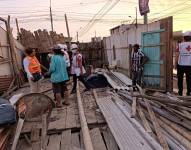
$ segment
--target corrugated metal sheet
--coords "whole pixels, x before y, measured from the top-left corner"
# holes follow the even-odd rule
[[[7,90],[9,87],[12,81],[13,77],[9,76],[0,76],[0,93]]]

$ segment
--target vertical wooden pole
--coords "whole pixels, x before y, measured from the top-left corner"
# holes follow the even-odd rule
[[[15,52],[15,47],[12,33],[10,25],[10,16],[8,16],[7,27],[7,32],[10,45],[10,50],[11,58],[13,63],[13,67],[14,75],[16,78],[17,87],[19,88],[21,85],[19,74],[20,74],[19,72],[19,68]]]

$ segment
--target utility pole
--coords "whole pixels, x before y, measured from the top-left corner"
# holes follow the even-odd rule
[[[65,19],[67,32],[69,40],[69,49],[71,44],[70,37],[69,27],[68,24],[67,15],[65,13]]]
[[[18,39],[20,43],[21,41],[20,32],[18,24],[18,21],[16,17],[15,22],[16,20],[17,33]]]
[[[144,15],[144,24],[148,24],[148,17],[146,12]]]
[[[77,43],[78,41],[78,37],[79,39],[78,34],[78,30],[76,33],[77,39]]]
[[[136,20],[135,25],[137,29],[137,7],[135,7],[136,13]]]
[[[54,31],[53,26],[53,22],[52,11],[51,4],[51,0],[50,1],[50,16],[51,26],[51,30]]]
[[[69,26],[68,25],[67,15],[65,13],[65,19],[67,31],[68,37],[70,38]]]

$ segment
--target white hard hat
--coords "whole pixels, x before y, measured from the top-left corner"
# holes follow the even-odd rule
[[[76,44],[72,44],[71,46],[71,50],[79,49],[78,48],[78,46]]]
[[[187,31],[182,35],[185,36],[191,36],[191,31]]]
[[[67,50],[67,45],[65,44],[57,44],[57,47],[58,45],[61,49],[66,50]]]

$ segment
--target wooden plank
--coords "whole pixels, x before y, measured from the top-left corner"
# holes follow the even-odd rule
[[[87,127],[87,122],[85,117],[84,110],[82,102],[80,93],[79,89],[79,85],[77,82],[77,99],[79,111],[80,121],[82,131],[84,144],[86,150],[93,150],[93,147],[90,135],[88,125]]]
[[[163,117],[159,116],[159,117],[162,121],[173,129],[177,131],[179,133],[185,137],[189,140],[191,141],[191,131],[186,130],[180,126],[176,124],[171,122],[171,121],[168,120]]]
[[[70,149],[72,145],[70,144],[72,144],[71,141],[71,130],[66,130],[62,132],[61,141],[61,146],[60,150],[70,150]]]
[[[76,122],[75,107],[67,107],[66,118],[66,129],[72,128],[76,128],[77,125]]]
[[[104,138],[107,148],[107,150],[119,150],[118,146],[112,134],[111,133],[111,132],[108,127],[105,132],[104,130],[103,133]]]
[[[21,139],[20,141],[19,139],[18,145],[16,149],[17,150],[32,150],[32,147],[28,145],[26,141],[24,140],[26,139]]]
[[[20,118],[19,119],[16,130],[15,135],[11,149],[11,150],[15,150],[19,139],[22,128],[24,123],[24,119]]]
[[[50,136],[49,139],[49,143],[47,147],[47,150],[60,150],[61,139],[61,135],[55,134],[54,134]]]
[[[140,123],[141,122],[136,121],[138,120],[134,118],[131,118],[131,114],[130,112],[131,108],[129,104],[125,102],[118,98],[119,99],[115,99],[115,102],[120,110],[121,110],[126,117],[132,124],[136,130],[140,133],[145,140],[149,142],[149,143],[152,147],[154,149],[161,150],[163,149],[160,145],[156,140],[154,137],[153,137],[148,133],[147,133]]]
[[[41,149],[40,134],[40,129],[38,129],[34,126],[32,129],[31,134],[31,140],[32,146],[32,150],[40,150]]]
[[[121,150],[125,150],[129,149],[129,147],[133,150],[141,149],[144,150],[150,150],[152,149],[145,139],[141,136],[138,132],[124,115],[117,107],[111,99],[111,97],[107,97],[103,98],[100,98],[96,100],[104,116],[113,135],[118,145]]]
[[[72,138],[71,142],[73,147],[81,148],[80,147],[80,137],[79,133],[72,133],[71,138],[72,136]]]
[[[55,120],[50,122],[49,121],[48,130],[56,130],[65,129],[66,127],[66,115],[67,109],[58,109],[60,110],[56,110],[52,111],[50,118],[50,120]]]
[[[178,133],[173,129],[169,126],[165,124],[162,120],[159,119],[159,124],[170,134],[182,144],[189,149],[191,148],[191,142],[184,137],[180,134]]]
[[[137,98],[135,97],[133,97],[132,110],[131,116],[133,119],[136,115],[136,111],[137,107],[136,109],[137,105]]]
[[[138,109],[137,109],[140,117],[143,123],[144,129],[145,127],[146,132],[151,133],[152,133],[152,130],[149,124],[149,123],[146,118],[144,113],[143,112],[143,111],[139,103],[138,104]]]
[[[145,98],[144,100],[146,104],[147,109],[148,111],[153,124],[158,138],[160,143],[164,149],[165,150],[169,150],[169,148],[166,140],[164,136],[161,131],[160,124],[159,126],[158,120],[155,115],[152,109],[150,104],[149,103]]]
[[[41,137],[41,149],[45,150],[47,145],[46,146],[47,142],[46,144],[47,134],[47,114],[43,114],[42,117],[42,127],[41,134],[42,132]]]
[[[91,130],[90,133],[90,134],[92,141],[94,149],[95,150],[107,150],[101,135],[99,128],[95,128]]]

